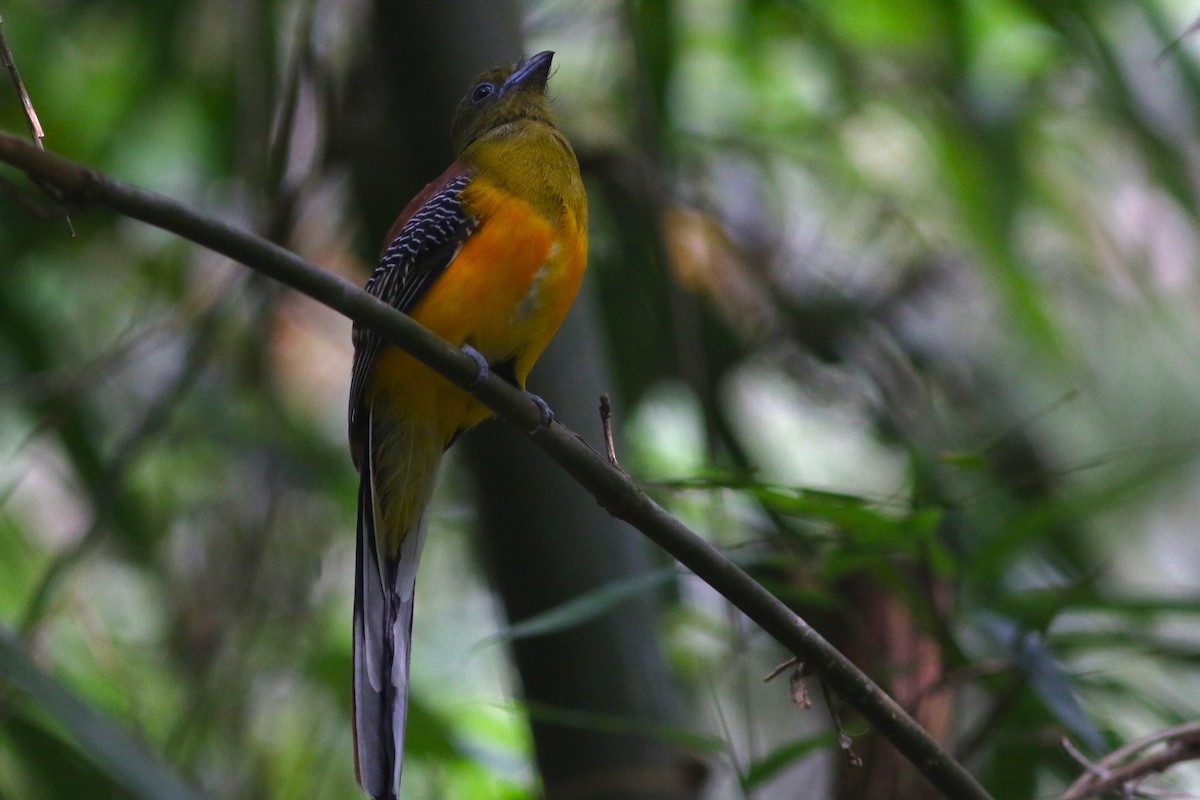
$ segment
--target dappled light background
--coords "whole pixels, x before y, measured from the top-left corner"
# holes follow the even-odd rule
[[[570,425],[598,444],[597,392],[613,395],[619,459],[660,501],[729,553],[895,694],[999,798],[1054,797],[1082,772],[1062,738],[1094,760],[1129,740],[1200,716],[1200,37],[1188,34],[1200,5],[1182,0],[1119,3],[1052,0],[739,0],[467,2],[416,10],[383,0],[9,0],[1,28],[54,150],[247,227],[360,284],[370,274],[388,219],[449,161],[448,115],[470,76],[495,60],[555,49],[551,96],[587,178],[592,215],[589,283],[568,337],[530,377]],[[351,324],[330,310],[175,238],[99,209],[40,219],[53,202],[12,169],[0,169],[0,768],[0,798],[135,797],[318,798],[355,797],[349,675],[356,480],[345,438]],[[492,546],[488,438],[453,452],[437,495],[418,593],[406,791],[412,797],[553,798],[562,772],[535,733],[538,724],[666,744],[662,798],[934,797],[918,776],[806,674],[807,710],[789,672],[762,682],[788,655],[709,590],[623,530],[605,535],[629,571],[568,592],[533,618],[509,618],[518,604],[494,563],[524,532]],[[621,624],[646,671],[610,674],[651,695],[649,710],[559,706],[538,698],[520,648],[540,637],[577,633],[623,609],[645,624]],[[0,82],[0,129],[28,131],[15,90]],[[1156,788],[1200,793],[1200,772],[1182,765],[1154,781]],[[592,500],[549,490],[536,498],[549,509],[595,506]],[[832,718],[838,718],[863,766],[849,769]],[[529,558],[528,583],[567,570]],[[94,713],[123,734],[118,740],[84,724]],[[583,698],[589,677],[557,675]],[[560,523],[551,539],[584,534]]]

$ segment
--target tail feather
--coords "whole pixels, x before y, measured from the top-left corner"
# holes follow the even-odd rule
[[[387,615],[376,550],[368,459],[360,480],[354,616],[353,679],[355,750],[356,773],[360,784],[372,798],[387,798],[388,777],[391,773],[391,753],[385,744],[390,744],[391,735],[386,726],[392,722],[385,713],[387,693],[379,670],[384,658],[380,637],[368,632],[379,630]]]
[[[395,800],[399,794],[408,703],[412,624],[416,573],[426,534],[425,510],[442,448],[426,436],[415,435],[411,429],[392,425],[376,425],[372,419],[368,447],[361,468],[360,480],[354,618],[353,678],[356,769],[360,785],[375,800]],[[390,536],[392,527],[401,532]]]
[[[399,561],[396,565],[395,578],[393,586],[395,607],[395,614],[392,626],[391,681],[396,693],[392,708],[391,730],[395,755],[393,767],[393,782],[397,792],[400,786],[403,749],[407,720],[412,628],[416,573],[427,530],[424,514],[415,530],[410,532],[402,544]]]

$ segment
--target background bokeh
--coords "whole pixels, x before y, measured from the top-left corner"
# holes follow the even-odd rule
[[[1094,759],[1135,737],[1200,717],[1200,37],[1185,35],[1200,6],[1184,0],[458,0],[420,4],[380,0],[7,0],[2,30],[46,130],[46,147],[254,230],[361,284],[393,215],[449,162],[448,116],[476,71],[544,48],[558,51],[550,90],[561,124],[579,153],[591,200],[591,261],[585,289],[566,328],[529,381],[568,425],[598,443],[597,395],[612,394],[621,463],[675,513],[722,547],[886,686],[1001,800],[1055,796],[1082,771],[1061,740]],[[12,169],[0,172],[0,798],[355,798],[350,721],[350,627],[356,486],[343,431],[351,347],[347,320],[220,257],[101,209],[41,220],[49,200]],[[431,798],[931,798],[931,789],[845,707],[827,708],[817,675],[803,678],[813,708],[798,707],[787,675],[761,681],[788,654],[617,522],[517,435],[492,422],[455,447],[438,494],[418,594],[406,794]],[[27,132],[15,90],[0,81],[0,129]],[[1180,766],[1152,785],[1200,794],[1200,771]],[[854,769],[838,747],[836,715],[864,766]]]

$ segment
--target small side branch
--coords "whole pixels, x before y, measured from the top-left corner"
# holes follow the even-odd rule
[[[599,400],[599,410],[606,450],[607,459],[612,466],[619,467],[615,446],[613,430],[611,401],[608,393],[601,393]]]
[[[6,68],[19,95],[34,142],[40,149],[44,149],[43,140],[45,135],[32,102],[16,66],[10,50],[3,36],[3,18],[0,14],[0,63]]]
[[[44,150],[44,142],[45,134],[28,92],[16,66],[15,61],[4,37],[3,30],[3,16],[0,14],[0,62],[8,72],[20,99],[33,141],[40,150]],[[74,237],[74,230],[69,216],[64,213],[64,217],[70,234]]]
[[[1110,792],[1119,791],[1125,796],[1132,796],[1141,782],[1179,763],[1200,759],[1200,722],[1191,722],[1153,733],[1129,743],[1094,764],[1090,762],[1066,739],[1063,743],[1064,747],[1085,769],[1085,773],[1060,796],[1057,800],[1084,800],[1101,797]],[[1143,751],[1161,745],[1162,749],[1145,755]]]

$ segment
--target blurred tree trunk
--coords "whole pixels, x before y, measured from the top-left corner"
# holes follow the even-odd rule
[[[644,593],[595,620],[552,635],[515,642],[513,649],[525,696],[534,712],[532,723],[538,765],[550,800],[683,800],[697,796],[703,772],[683,749],[637,729],[681,721],[681,706],[656,638],[657,602]],[[339,149],[353,166],[354,189],[370,231],[384,231],[409,197],[450,162],[448,119],[474,74],[492,64],[513,60],[523,52],[518,4],[510,0],[453,0],[432,5],[377,1],[371,51],[350,84]],[[464,438],[463,444],[480,488],[481,537],[488,570],[510,620],[518,621],[604,585],[645,571],[650,565],[644,539],[604,513],[592,498],[518,433],[501,424],[488,424]],[[568,425],[598,428],[597,395],[612,388],[586,285],[562,332],[534,371],[532,386]],[[598,729],[612,720],[622,721],[622,733]],[[564,725],[561,711],[575,714],[574,722]],[[588,722],[587,714],[601,715],[604,721]]]
[[[832,644],[869,674],[939,742],[947,746],[951,732],[953,693],[939,686],[944,676],[945,667],[940,643],[919,624],[906,600],[874,576],[863,574],[844,581],[838,591],[854,619],[837,625],[830,632]],[[942,796],[892,744],[872,729],[853,739],[852,748],[863,764],[853,767],[846,758],[840,761],[836,795],[839,800],[934,800]],[[934,579],[925,583],[933,603],[944,606],[948,588]]]
[[[652,595],[642,592],[600,618],[552,635],[515,641],[513,649],[528,701],[534,705],[533,730],[547,795],[550,800],[620,798],[627,800],[697,797],[702,773],[680,748],[647,734],[605,731],[588,725],[570,726],[539,718],[537,706],[626,720],[634,726],[676,722],[680,719],[679,703],[656,640],[657,603]],[[523,436],[506,426],[492,425],[475,432],[467,444],[481,491],[482,542],[494,583],[500,589],[509,619],[520,620],[610,583],[644,572],[649,566],[645,544],[638,534],[612,519],[558,467],[540,454]],[[608,379],[587,297],[581,297],[564,328],[535,371],[531,383],[566,423],[578,430],[599,430],[596,399]]]

